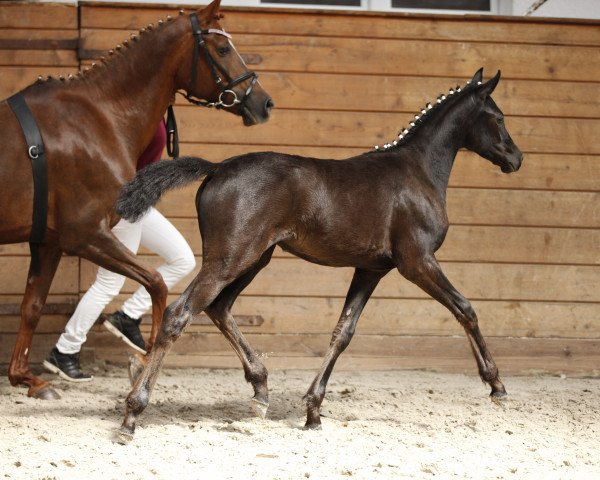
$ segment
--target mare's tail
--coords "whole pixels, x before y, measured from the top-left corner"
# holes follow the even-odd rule
[[[116,211],[126,220],[134,222],[140,218],[148,209],[156,204],[165,191],[183,186],[215,171],[219,165],[197,157],[180,157],[173,160],[160,162],[147,166],[139,172],[134,179],[123,187],[116,205]]]

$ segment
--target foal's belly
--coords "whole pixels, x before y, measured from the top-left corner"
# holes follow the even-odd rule
[[[391,260],[390,256],[381,248],[376,246],[359,248],[354,245],[346,245],[341,240],[337,245],[330,242],[311,242],[295,240],[287,240],[284,242],[280,242],[279,245],[282,249],[312,263],[326,266],[339,267],[350,267],[374,270],[382,270],[394,268],[394,264]]]

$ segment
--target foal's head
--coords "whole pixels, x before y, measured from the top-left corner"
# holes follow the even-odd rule
[[[224,31],[219,22],[222,17],[219,12],[220,0],[214,0],[210,5],[190,16],[185,16],[190,34],[185,36],[190,60],[181,80],[187,91],[187,98],[194,103],[222,108],[243,117],[244,124],[248,126],[268,121],[274,102],[257,81],[257,75],[248,69],[232,43],[231,36]]]
[[[482,68],[475,75],[471,82],[473,90],[471,94],[475,104],[476,110],[472,117],[465,141],[465,147],[477,153],[501,168],[502,172],[507,173],[517,171],[520,167],[523,159],[523,155],[510,136],[505,126],[503,113],[490,96],[497,85],[500,78],[500,71],[491,79],[482,84]]]

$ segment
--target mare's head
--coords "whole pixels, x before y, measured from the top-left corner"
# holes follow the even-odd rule
[[[184,66],[184,73],[181,80],[187,92],[186,98],[193,103],[224,109],[242,117],[246,126],[267,122],[274,104],[271,98],[257,81],[257,75],[247,67],[231,41],[231,36],[224,31],[219,22],[222,17],[219,12],[220,0],[215,0],[205,8],[186,17],[189,33],[186,37],[186,50],[190,59]]]
[[[471,80],[471,93],[476,109],[472,117],[465,141],[465,147],[490,161],[501,168],[502,172],[507,173],[516,171],[520,168],[523,158],[523,154],[515,144],[508,132],[504,123],[504,115],[491,97],[492,93],[498,84],[500,77],[500,71],[492,78],[486,82],[482,82],[482,69],[480,69]]]

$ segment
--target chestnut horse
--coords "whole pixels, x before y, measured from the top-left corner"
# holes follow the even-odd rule
[[[90,70],[68,78],[40,80],[21,92],[36,120],[44,140],[48,174],[48,210],[45,242],[39,246],[40,272],[30,267],[21,310],[21,322],[9,369],[10,384],[30,387],[27,394],[36,398],[50,399],[59,397],[48,383],[32,374],[29,368],[28,355],[35,330],[53,278],[63,252],[85,258],[105,268],[126,276],[142,284],[152,296],[152,331],[149,343],[153,344],[166,302],[167,289],[158,272],[143,265],[110,231],[119,219],[113,208],[121,187],[135,175],[136,162],[150,140],[176,92],[183,90],[190,101],[199,105],[220,107],[242,117],[246,126],[267,121],[273,105],[271,99],[256,81],[256,75],[248,70],[219,23],[219,0],[188,16],[183,11],[175,18],[149,25],[110,52],[110,58]],[[32,169],[22,131],[7,102],[3,101],[0,106],[2,152],[0,158],[0,244],[27,242],[32,228],[33,188]]]
[[[125,417],[119,433],[126,440],[133,436],[136,419],[148,404],[151,391],[166,353],[193,317],[205,311],[230,342],[243,364],[246,378],[254,388],[253,406],[264,416],[268,405],[267,371],[236,325],[230,311],[235,299],[269,261],[276,245],[310,262],[335,267],[352,267],[356,270],[322,367],[307,392],[307,428],[321,428],[320,410],[329,376],[339,355],[349,344],[362,309],[381,278],[394,268],[450,310],[465,329],[482,379],[490,385],[493,398],[506,395],[498,370],[480,331],[476,314],[467,299],[458,292],[444,275],[434,255],[442,244],[449,226],[446,212],[445,197],[450,173],[457,151],[463,147],[473,151],[497,165],[506,173],[518,170],[523,156],[504,127],[502,113],[490,96],[499,81],[500,72],[484,84],[480,69],[463,90],[459,87],[440,97],[435,107],[429,103],[398,139],[382,148],[342,161],[316,159],[270,152],[243,154],[218,164],[191,157],[156,164],[142,171],[125,187],[116,209],[125,219],[135,219],[157,201],[164,190],[207,176],[197,192],[196,205],[202,238],[203,260],[201,271],[180,297],[166,309],[155,346],[144,369],[127,399]]]

